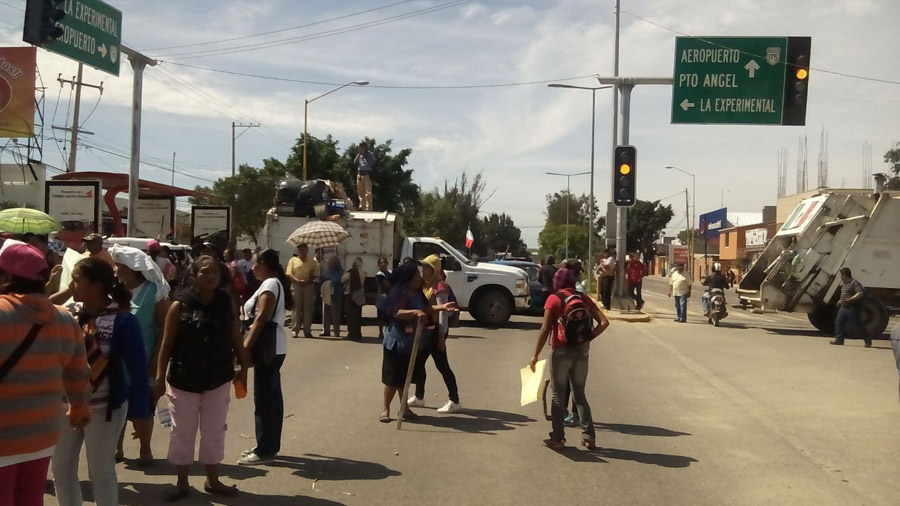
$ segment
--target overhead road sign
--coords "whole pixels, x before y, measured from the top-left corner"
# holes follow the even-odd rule
[[[673,83],[672,124],[744,124],[805,125],[806,93],[807,89],[810,41],[810,37],[677,37]]]
[[[113,75],[119,76],[122,17],[121,11],[100,0],[66,0],[59,7],[66,13],[55,25],[62,30],[54,39],[39,45],[43,48]],[[30,2],[43,2],[43,0],[27,0]]]

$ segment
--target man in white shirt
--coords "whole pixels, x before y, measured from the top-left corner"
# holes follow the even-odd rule
[[[683,323],[686,322],[687,308],[687,303],[691,293],[691,281],[685,272],[683,264],[677,264],[675,271],[670,275],[668,297],[675,296],[676,317],[675,321]]]
[[[252,270],[252,251],[250,248],[242,249],[242,258],[237,261],[238,266],[246,278]]]

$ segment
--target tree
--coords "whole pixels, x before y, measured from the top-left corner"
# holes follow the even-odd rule
[[[254,243],[258,243],[258,234],[265,224],[266,213],[273,207],[275,189],[278,181],[285,176],[285,167],[275,159],[265,160],[263,169],[258,169],[245,164],[241,165],[236,176],[222,178],[216,181],[211,188],[197,186],[196,191],[213,195],[209,198],[195,197],[190,198],[192,205],[224,205],[232,207],[232,237],[248,236]]]
[[[552,254],[560,261],[568,257],[586,259],[588,251],[588,232],[587,227],[580,225],[569,225],[568,230],[568,238],[569,246],[568,255],[566,255],[566,225],[547,225],[540,233],[538,237],[540,252],[541,257]],[[595,250],[600,248],[601,244],[595,235]]]
[[[896,143],[894,147],[886,152],[884,156],[884,162],[888,164],[893,175],[887,182],[886,189],[891,190],[900,190],[900,143]]]
[[[633,207],[628,209],[628,233],[626,246],[628,250],[641,250],[648,259],[653,255],[654,246],[660,235],[674,215],[671,205],[662,206],[658,201],[646,201],[638,200]]]
[[[548,194],[546,198],[547,204],[547,209],[545,212],[547,225],[566,225],[566,207],[569,211],[568,224],[582,224],[587,225],[590,217],[590,195],[585,195],[577,196],[566,190],[558,193]],[[594,203],[595,230],[602,230],[605,226],[606,217],[601,215],[595,198]]]
[[[470,227],[476,239],[476,247],[480,246],[482,234],[482,223],[478,218],[478,213],[483,202],[485,186],[482,174],[478,173],[471,179],[465,171],[451,184],[446,180],[442,188],[436,188],[423,194],[418,208],[404,210],[404,228],[409,235],[438,236],[455,246],[460,247],[464,246],[466,230]]]
[[[539,244],[541,255],[552,254],[561,259],[566,257],[565,245],[566,227],[566,211],[568,207],[569,239],[569,256],[587,259],[588,253],[588,225],[590,218],[591,202],[589,194],[577,196],[565,190],[552,194],[548,194],[546,198],[547,206],[545,213],[546,218],[545,227],[539,235]],[[594,256],[602,249],[603,237],[598,233],[606,227],[606,217],[601,215],[595,199],[593,203],[595,220],[594,225]]]
[[[526,247],[521,238],[521,230],[515,226],[513,219],[507,214],[492,213],[482,218],[479,232],[480,236],[475,236],[476,241],[474,248],[479,255],[487,255],[509,251],[513,256],[526,256]]]

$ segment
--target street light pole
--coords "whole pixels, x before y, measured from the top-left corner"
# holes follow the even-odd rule
[[[312,99],[305,100],[304,107],[304,122],[303,145],[303,179],[308,180],[308,151],[307,147],[308,143],[308,131],[307,127],[308,121],[308,104],[351,85],[362,86],[368,85],[370,81],[353,81],[342,85]]]
[[[691,269],[693,268],[694,256],[694,224],[696,216],[696,179],[694,174],[674,166],[666,166],[665,169],[676,170],[690,176],[692,179],[693,205],[691,206],[692,210],[692,214],[690,218],[689,233],[688,242],[689,240],[689,252],[691,265]]]
[[[553,83],[548,85],[548,87],[590,90],[592,94],[591,136],[591,155],[590,178],[590,208],[589,212],[590,216],[588,244],[588,257],[587,262],[589,267],[593,267],[593,243],[595,216],[594,213],[594,203],[595,199],[594,194],[595,154],[595,131],[596,109],[596,90],[610,88],[613,86],[586,87]],[[590,294],[591,288],[592,275],[588,275],[587,289]]]
[[[566,177],[567,179],[567,187],[566,210],[566,222],[565,257],[568,258],[569,248],[569,212],[571,192],[570,189],[570,177],[576,176],[592,174],[591,172],[571,173],[572,174],[563,173],[547,172],[545,174]]]

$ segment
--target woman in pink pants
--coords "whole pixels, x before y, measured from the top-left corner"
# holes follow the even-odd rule
[[[178,500],[190,492],[188,478],[190,466],[194,461],[195,444],[198,427],[200,432],[199,460],[205,465],[207,477],[204,489],[208,493],[232,496],[237,494],[236,487],[223,485],[219,480],[218,464],[223,460],[227,413],[230,400],[230,384],[234,376],[235,357],[241,366],[237,378],[246,385],[248,364],[239,331],[236,305],[230,296],[220,288],[221,269],[214,257],[202,256],[193,265],[194,283],[191,290],[183,292],[176,298],[167,315],[156,376],[156,396],[160,397],[168,383],[166,391],[172,422],[168,459],[176,468],[178,477],[175,489],[165,493],[168,501]]]

